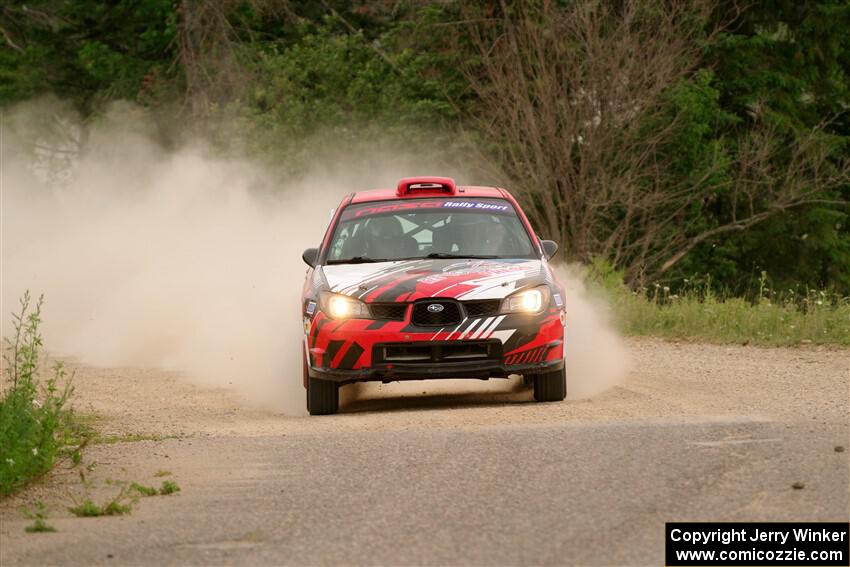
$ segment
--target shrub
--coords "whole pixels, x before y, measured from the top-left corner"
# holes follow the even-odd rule
[[[61,431],[65,425],[67,417],[64,408],[72,391],[71,386],[61,361],[55,364],[52,377],[39,387],[37,376],[42,345],[40,330],[43,296],[39,298],[32,310],[28,291],[21,300],[20,312],[13,315],[13,332],[11,338],[4,339],[8,350],[3,357],[6,367],[6,382],[0,395],[0,496],[9,494],[17,488],[52,469],[61,442]]]

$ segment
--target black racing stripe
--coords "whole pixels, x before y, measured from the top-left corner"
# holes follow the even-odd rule
[[[375,302],[396,301],[397,297],[404,295],[408,297],[415,291],[419,278],[416,276],[410,276],[404,279],[397,280],[395,285],[392,286],[383,291],[371,300]]]
[[[371,287],[374,283],[376,287],[380,287],[386,284],[385,280],[394,274],[402,274],[407,271],[415,268],[423,261],[417,260],[403,265],[393,264],[386,267],[365,277],[360,283],[361,286]],[[348,289],[353,286],[340,289],[334,289],[334,291],[341,291],[344,289]]]
[[[374,330],[382,328],[388,321],[386,320],[374,320],[365,328],[368,330]]]
[[[509,339],[505,345],[505,349],[509,351],[520,349],[533,341],[539,333],[539,328],[529,331],[527,331],[518,329]]]
[[[334,359],[340,349],[343,345],[345,341],[341,340],[331,340],[328,344],[323,361],[323,367],[331,367]]]
[[[328,319],[322,317],[313,327],[313,331],[310,342],[310,347],[315,347],[316,340],[320,332],[322,327],[327,323]]]
[[[357,343],[353,342],[343,356],[337,368],[344,369],[351,369],[365,350]]]

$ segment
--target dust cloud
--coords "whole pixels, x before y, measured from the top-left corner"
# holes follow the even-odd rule
[[[115,107],[93,125],[83,125],[65,110],[31,104],[3,113],[0,129],[0,208],[2,212],[2,332],[9,333],[9,315],[26,289],[45,295],[43,334],[49,352],[95,365],[155,367],[179,371],[197,384],[235,389],[247,400],[292,415],[304,414],[304,393],[301,383],[301,327],[298,306],[306,268],[299,257],[304,248],[319,244],[330,211],[349,190],[392,185],[399,177],[422,172],[446,171],[416,161],[416,156],[371,156],[317,168],[295,178],[249,158],[223,157],[199,142],[167,149],[156,141],[143,112],[127,106]],[[617,381],[624,368],[613,363],[625,351],[581,286],[573,287],[567,301],[576,326],[568,339],[570,394],[590,395]]]
[[[565,286],[567,322],[565,337],[565,356],[567,375],[568,399],[591,398],[625,381],[630,365],[628,349],[612,323],[608,307],[603,298],[592,293],[585,282],[585,274],[583,268],[577,265],[561,265],[556,268],[557,279]]]
[[[157,367],[180,371],[197,383],[233,388],[248,399],[291,414],[303,413],[304,393],[301,384],[301,327],[298,307],[306,268],[300,253],[321,240],[330,209],[355,187],[391,184],[401,172],[360,162],[345,170],[316,170],[295,179],[246,159],[224,158],[198,143],[166,151],[146,128],[144,117],[132,108],[118,107],[86,131],[64,111],[49,105],[30,105],[4,114],[2,128],[2,300],[3,334],[10,331],[9,315],[26,289],[45,296],[43,336],[50,353],[96,365]],[[51,116],[49,128],[43,128],[46,115]]]

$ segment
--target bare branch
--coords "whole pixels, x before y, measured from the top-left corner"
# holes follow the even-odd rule
[[[463,69],[482,106],[476,125],[492,143],[494,163],[525,200],[529,219],[544,236],[559,240],[570,258],[586,261],[599,254],[615,261],[632,283],[643,277],[656,277],[671,268],[702,242],[751,227],[775,215],[803,205],[835,200],[827,193],[848,180],[847,170],[823,141],[822,126],[794,141],[758,122],[737,142],[734,162],[723,150],[701,156],[703,160],[693,171],[681,172],[675,144],[690,118],[669,100],[672,87],[691,81],[702,60],[705,45],[720,34],[727,22],[710,25],[716,1],[625,0],[619,3],[593,2],[556,3],[539,0],[509,2],[501,1],[491,13],[470,7],[465,17],[478,57]],[[722,206],[720,226],[702,227],[706,211]]]
[[[0,26],[0,34],[2,34],[8,46],[22,54],[26,53],[25,52],[24,48],[17,44],[12,38],[10,34],[4,27]]]

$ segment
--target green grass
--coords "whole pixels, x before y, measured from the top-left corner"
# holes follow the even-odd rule
[[[177,483],[173,481],[168,480],[163,482],[158,492],[162,495],[167,495],[175,493],[181,490]]]
[[[6,369],[0,388],[0,496],[7,495],[51,470],[57,459],[67,456],[73,459],[73,452],[81,449],[84,444],[73,432],[73,414],[64,409],[72,393],[71,383],[61,362],[54,365],[52,376],[43,382],[38,379],[42,342],[40,333],[42,298],[38,299],[32,308],[28,291],[22,299],[19,313],[13,313],[13,335],[4,339],[5,351],[3,355]],[[66,455],[62,452],[71,443],[76,443],[76,448]]]
[[[622,284],[622,279],[617,273],[595,263],[590,272],[590,286],[605,295],[611,307],[614,320],[624,334],[636,336],[653,336],[671,339],[701,340],[719,343],[732,343],[771,346],[785,346],[807,344],[850,346],[850,298],[820,290],[775,290],[768,287],[766,274],[762,274],[759,287],[751,298],[734,297],[712,289],[710,278],[703,278],[697,286],[687,280],[679,283],[672,292],[669,286],[660,285],[640,290],[631,290]]]
[[[154,496],[160,493],[155,487],[146,486],[138,483],[134,482],[130,484],[130,489],[136,492],[142,496]]]
[[[36,518],[33,524],[25,527],[25,532],[30,533],[49,533],[56,532],[55,528],[46,523],[45,519]]]
[[[103,508],[97,505],[88,498],[81,503],[73,507],[68,508],[70,512],[79,517],[97,517],[103,515]]]
[[[140,497],[150,497],[160,495],[169,495],[180,491],[180,487],[172,480],[163,481],[160,488],[145,485],[135,482],[130,482],[106,480],[106,484],[120,486],[120,490],[115,497],[103,504],[99,505],[90,498],[85,499],[74,506],[67,509],[77,517],[92,517],[125,515],[131,513],[133,505],[137,503]]]
[[[56,532],[55,528],[46,523],[47,517],[47,510],[45,505],[40,501],[35,504],[35,510],[31,510],[25,507],[23,510],[24,515],[33,520],[33,524],[25,527],[25,532],[30,533],[45,533]]]
[[[122,502],[116,499],[102,505],[98,505],[86,498],[82,503],[68,509],[76,516],[81,517],[95,517],[106,516],[125,515],[130,513],[132,509],[132,504],[128,502]]]
[[[136,483],[127,484],[122,482],[118,493],[110,500],[99,506],[89,498],[87,498],[75,506],[69,508],[70,512],[79,517],[94,517],[124,515],[128,514],[132,511],[132,507],[138,499],[139,491],[135,489]],[[107,481],[108,484],[116,484],[111,481]]]
[[[107,504],[103,511],[103,515],[108,516],[129,514],[132,508],[130,503],[122,503],[114,501]]]
[[[142,485],[134,482],[129,485],[130,490],[135,492],[142,496],[170,495],[180,491],[180,488],[175,481],[166,480],[168,481],[163,481],[159,489],[151,486]]]

